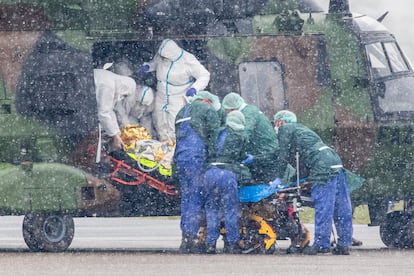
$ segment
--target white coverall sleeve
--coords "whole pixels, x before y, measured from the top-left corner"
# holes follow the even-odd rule
[[[120,127],[122,127],[135,122],[130,117],[129,110],[130,110],[128,101],[130,97],[125,97],[125,98],[117,103],[116,104],[114,110],[117,117],[117,121],[118,121]]]
[[[115,94],[113,90],[108,86],[100,84],[96,89],[97,104],[99,121],[106,134],[112,137],[113,136],[120,133],[119,124],[118,126],[116,115],[114,111],[114,103],[115,99],[114,98]]]
[[[199,62],[195,56],[191,55],[188,60],[189,72],[190,75],[196,79],[196,81],[190,86],[194,88],[198,91],[204,90],[207,86],[209,82],[210,78],[210,74],[206,68]]]

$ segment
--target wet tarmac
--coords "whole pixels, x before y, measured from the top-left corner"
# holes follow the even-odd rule
[[[0,275],[191,275],[331,275],[335,273],[339,275],[413,275],[414,267],[414,250],[403,250],[386,248],[379,238],[379,227],[370,227],[363,225],[354,225],[354,236],[363,241],[363,246],[353,247],[349,256],[339,256],[328,254],[314,256],[296,255],[286,255],[285,250],[289,244],[289,241],[278,241],[276,253],[269,255],[230,255],[221,253],[222,241],[218,245],[218,255],[180,255],[177,250],[180,240],[179,218],[75,218],[75,237],[69,249],[63,253],[34,253],[29,251],[24,242],[21,232],[22,217],[0,217]],[[313,225],[306,226],[313,232]]]

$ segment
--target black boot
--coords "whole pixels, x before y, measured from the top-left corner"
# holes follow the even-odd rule
[[[183,233],[182,237],[182,241],[179,249],[179,253],[184,254],[197,253],[199,253],[195,251],[198,251],[197,237],[191,234],[185,233]]]
[[[296,244],[292,244],[287,248],[286,253],[289,254],[295,254],[302,253],[302,247],[301,249],[300,245]]]
[[[306,255],[317,255],[319,253],[324,254],[332,252],[330,248],[325,248],[313,246],[306,246],[306,247],[302,249],[302,253]]]
[[[207,245],[206,254],[216,254],[216,247],[215,243],[214,245],[207,244],[209,245]]]
[[[352,238],[352,246],[362,246],[363,242],[353,237]]]
[[[238,243],[234,244],[229,244],[224,252],[227,254],[241,254],[242,252],[242,251]]]
[[[338,245],[332,250],[332,254],[337,255],[350,255],[349,248],[350,247]]]

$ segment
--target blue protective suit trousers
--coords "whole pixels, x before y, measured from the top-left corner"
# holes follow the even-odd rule
[[[202,208],[204,203],[202,191],[200,171],[204,164],[199,162],[190,162],[182,166],[178,164],[178,170],[179,178],[181,189],[181,231],[186,234],[190,234],[196,236],[200,227],[201,223],[202,215]]]
[[[338,176],[330,178],[325,185],[312,185],[311,196],[314,204],[315,212],[315,228],[314,247],[329,248],[332,229],[332,220],[334,222],[338,237],[338,245],[343,246],[352,246],[352,210],[349,192],[345,180],[344,172],[341,170]]]
[[[202,210],[204,203],[201,174],[203,168],[204,162],[198,162],[194,160],[193,162],[181,163],[177,166],[179,179],[180,183],[181,193],[181,229],[183,233],[196,236],[200,227],[202,218]]]
[[[174,158],[174,161],[177,167],[177,171],[181,190],[181,229],[184,234],[188,234],[194,237],[197,235],[201,223],[202,215],[202,210],[204,203],[202,192],[202,173],[205,167],[206,159],[206,151],[204,142],[196,132],[192,128],[188,119],[176,126],[177,136],[177,140]],[[186,106],[184,113],[184,118],[189,117],[189,106]]]
[[[239,204],[237,184],[237,176],[231,171],[225,169],[221,169],[216,167],[211,167],[204,175],[204,185],[206,200],[205,206],[207,229],[207,243],[214,246],[220,234],[220,227],[222,215],[223,213],[225,224],[227,241],[231,244],[235,244],[240,240],[239,217]]]

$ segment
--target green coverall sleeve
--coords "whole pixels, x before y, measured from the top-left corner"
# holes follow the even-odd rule
[[[288,165],[289,155],[292,151],[292,148],[295,147],[293,139],[293,133],[292,128],[287,125],[284,125],[279,128],[278,137],[279,146],[278,157],[279,164],[278,167],[278,175],[282,177],[284,175],[282,175],[286,170]]]
[[[210,162],[215,159],[216,154],[217,142],[219,132],[220,124],[220,119],[217,112],[212,108],[208,108],[206,114],[205,113],[206,119],[206,138],[207,142],[208,158],[208,162]]]

